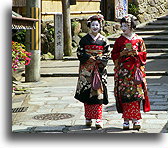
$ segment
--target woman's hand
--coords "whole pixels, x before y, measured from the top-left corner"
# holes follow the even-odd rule
[[[119,66],[118,61],[118,59],[114,61],[114,65],[116,69],[118,66]]]
[[[128,55],[128,52],[130,51],[126,50],[122,50],[124,51],[120,52],[120,56]]]
[[[129,55],[138,55],[138,51],[136,50],[131,50],[133,51],[129,51],[128,54]]]
[[[138,55],[138,51],[136,50],[127,51],[129,50],[122,50],[124,51],[120,52],[120,56],[124,56],[125,55],[129,56]]]
[[[97,59],[93,56],[92,56],[89,58],[93,61],[95,61]]]

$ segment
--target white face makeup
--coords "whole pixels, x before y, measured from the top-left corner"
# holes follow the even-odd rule
[[[98,33],[100,29],[100,23],[98,21],[95,21],[91,22],[91,23],[90,27],[92,32],[94,33]]]
[[[127,35],[131,33],[132,32],[130,28],[127,23],[122,23],[121,25],[121,29],[125,35]]]

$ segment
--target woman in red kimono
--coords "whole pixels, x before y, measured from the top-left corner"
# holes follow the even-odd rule
[[[107,42],[106,38],[99,33],[101,29],[102,25],[103,17],[102,15],[93,15],[95,16],[91,16],[88,20],[88,27],[90,28],[90,32],[80,40],[79,47],[77,50],[77,55],[80,62],[79,71],[79,75],[76,92],[75,97],[75,98],[83,103],[84,103],[85,113],[86,123],[87,127],[92,125],[92,119],[96,119],[96,128],[101,128],[103,127],[102,116],[102,104],[108,104],[107,85],[107,71],[106,67],[110,54],[109,46]]]
[[[124,118],[123,129],[129,129],[129,121],[132,120],[133,125],[133,129],[139,130],[141,126],[140,125],[141,114],[140,111],[140,104],[141,100],[147,98],[147,86],[145,76],[145,72],[146,56],[147,54],[145,45],[143,39],[133,32],[136,27],[134,18],[132,15],[128,15],[121,19],[121,28],[123,32],[123,33],[120,37],[116,39],[112,52],[111,56],[115,66],[114,71],[115,73],[114,78],[115,82],[114,93],[115,94],[117,111],[123,114],[121,118]],[[137,82],[135,77],[137,76],[137,69],[139,74],[141,74],[139,78],[142,78],[142,81]]]

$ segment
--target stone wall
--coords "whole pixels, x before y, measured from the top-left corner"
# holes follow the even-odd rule
[[[154,19],[160,16],[166,15],[168,12],[168,0],[136,0],[136,4],[139,8],[139,11],[137,17],[139,19],[140,23],[142,23],[150,21],[152,19]]]

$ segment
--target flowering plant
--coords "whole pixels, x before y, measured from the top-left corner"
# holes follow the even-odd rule
[[[19,66],[25,64],[23,65],[27,65],[30,63],[31,57],[30,59],[31,53],[26,51],[25,48],[26,47],[22,44],[17,42],[12,41],[12,68],[15,72],[16,70]]]

